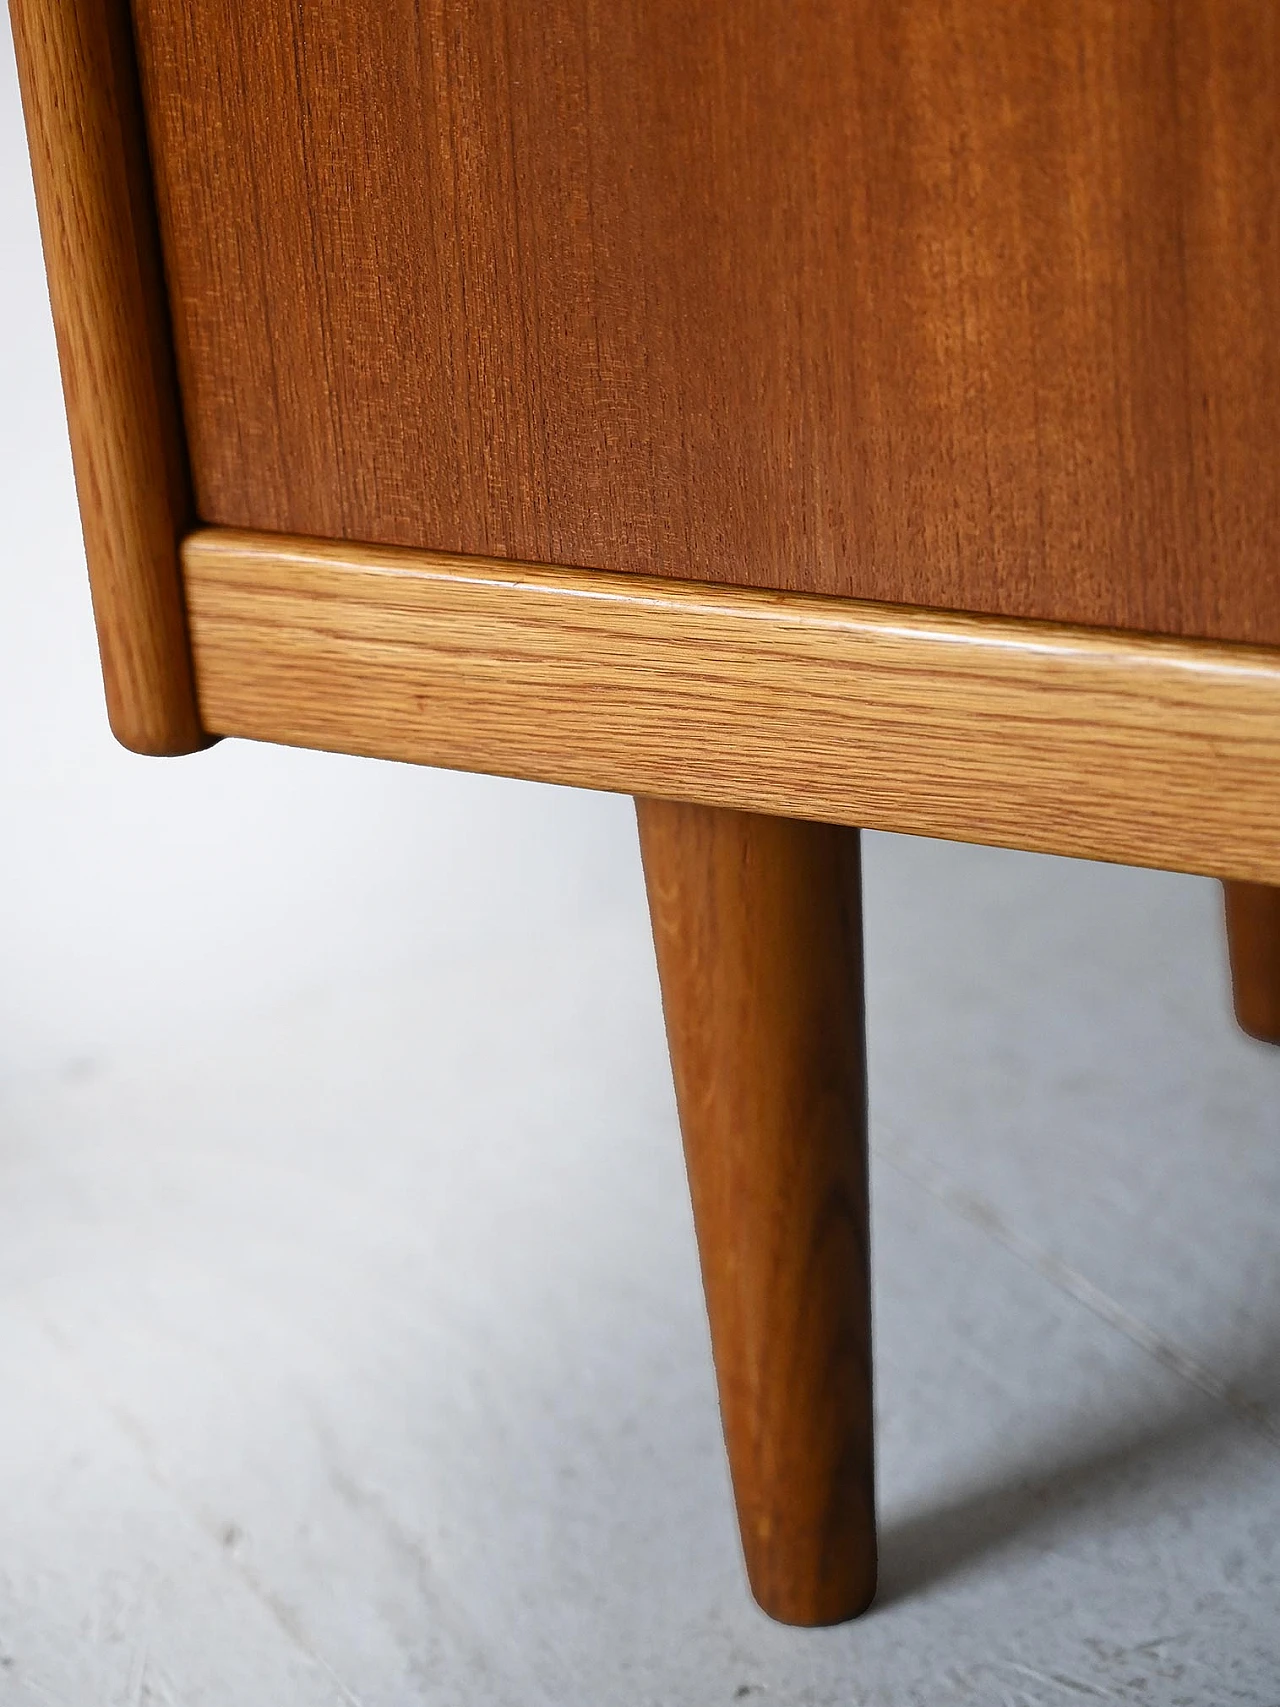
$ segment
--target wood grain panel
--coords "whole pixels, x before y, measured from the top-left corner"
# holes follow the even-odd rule
[[[205,744],[196,709],[176,550],[192,512],[127,0],[9,0],[110,721],[117,738],[140,753],[187,753]]]
[[[1148,638],[754,590],[438,557],[422,553],[205,530],[185,543],[184,558],[201,708],[208,727],[221,733],[785,815],[1280,883],[1280,651]]]
[[[136,0],[201,515],[214,523],[1177,634],[1280,643],[1280,314],[1280,7],[1270,0],[708,0],[379,0]]]

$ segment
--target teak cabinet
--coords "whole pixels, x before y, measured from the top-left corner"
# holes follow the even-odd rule
[[[111,722],[126,745],[160,755],[243,736],[634,792],[744,1550],[756,1597],[777,1617],[808,1624],[851,1617],[875,1591],[857,825],[1200,871],[1225,878],[1239,1019],[1260,1037],[1280,1037],[1280,14],[1272,0],[692,0],[11,0]]]

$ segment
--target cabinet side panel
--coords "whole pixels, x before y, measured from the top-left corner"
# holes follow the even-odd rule
[[[1280,462],[1273,453],[1280,384],[1280,9],[1270,0],[900,0],[541,0],[258,0],[135,0],[201,516],[225,524],[1187,635],[1280,643]]]

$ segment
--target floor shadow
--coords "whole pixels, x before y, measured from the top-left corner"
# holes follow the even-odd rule
[[[1252,1427],[1260,1443],[1277,1449],[1262,1421],[1261,1406],[1257,1417],[1206,1394],[1189,1390],[1185,1407],[1171,1414],[1167,1407],[1159,1418],[1137,1416],[1100,1423],[1094,1440],[1065,1449],[1060,1437],[1040,1450],[1021,1442],[1015,1461],[997,1481],[917,1502],[910,1512],[883,1512],[880,1539],[880,1586],[875,1606],[884,1609],[971,1568],[1003,1550],[1061,1539],[1079,1525],[1096,1527],[1100,1505],[1116,1501],[1130,1520],[1134,1502],[1149,1501],[1154,1515],[1168,1510],[1172,1490],[1183,1478],[1201,1494],[1219,1461],[1205,1447],[1213,1436]],[[1271,1359],[1249,1359],[1253,1373],[1280,1356],[1280,1341]]]

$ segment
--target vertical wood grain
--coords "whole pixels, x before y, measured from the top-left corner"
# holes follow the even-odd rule
[[[710,0],[380,0],[136,1],[140,41],[202,518],[232,526],[1182,635],[1280,644],[1280,461],[1273,450],[1280,371],[1280,6],[1266,0]]]
[[[117,738],[136,751],[154,754],[186,753],[206,744],[197,713],[183,607],[177,547],[192,510],[127,0],[9,0],[110,721]]]
[[[1232,881],[1224,883],[1226,921],[1235,1013],[1242,1030],[1260,1040],[1280,1045],[1280,887],[1250,882]]]
[[[642,799],[637,804],[643,858],[730,1465],[749,1580],[762,1608],[784,1622],[813,1626],[851,1618],[868,1606],[876,1587],[860,892],[857,831],[751,814]]]

